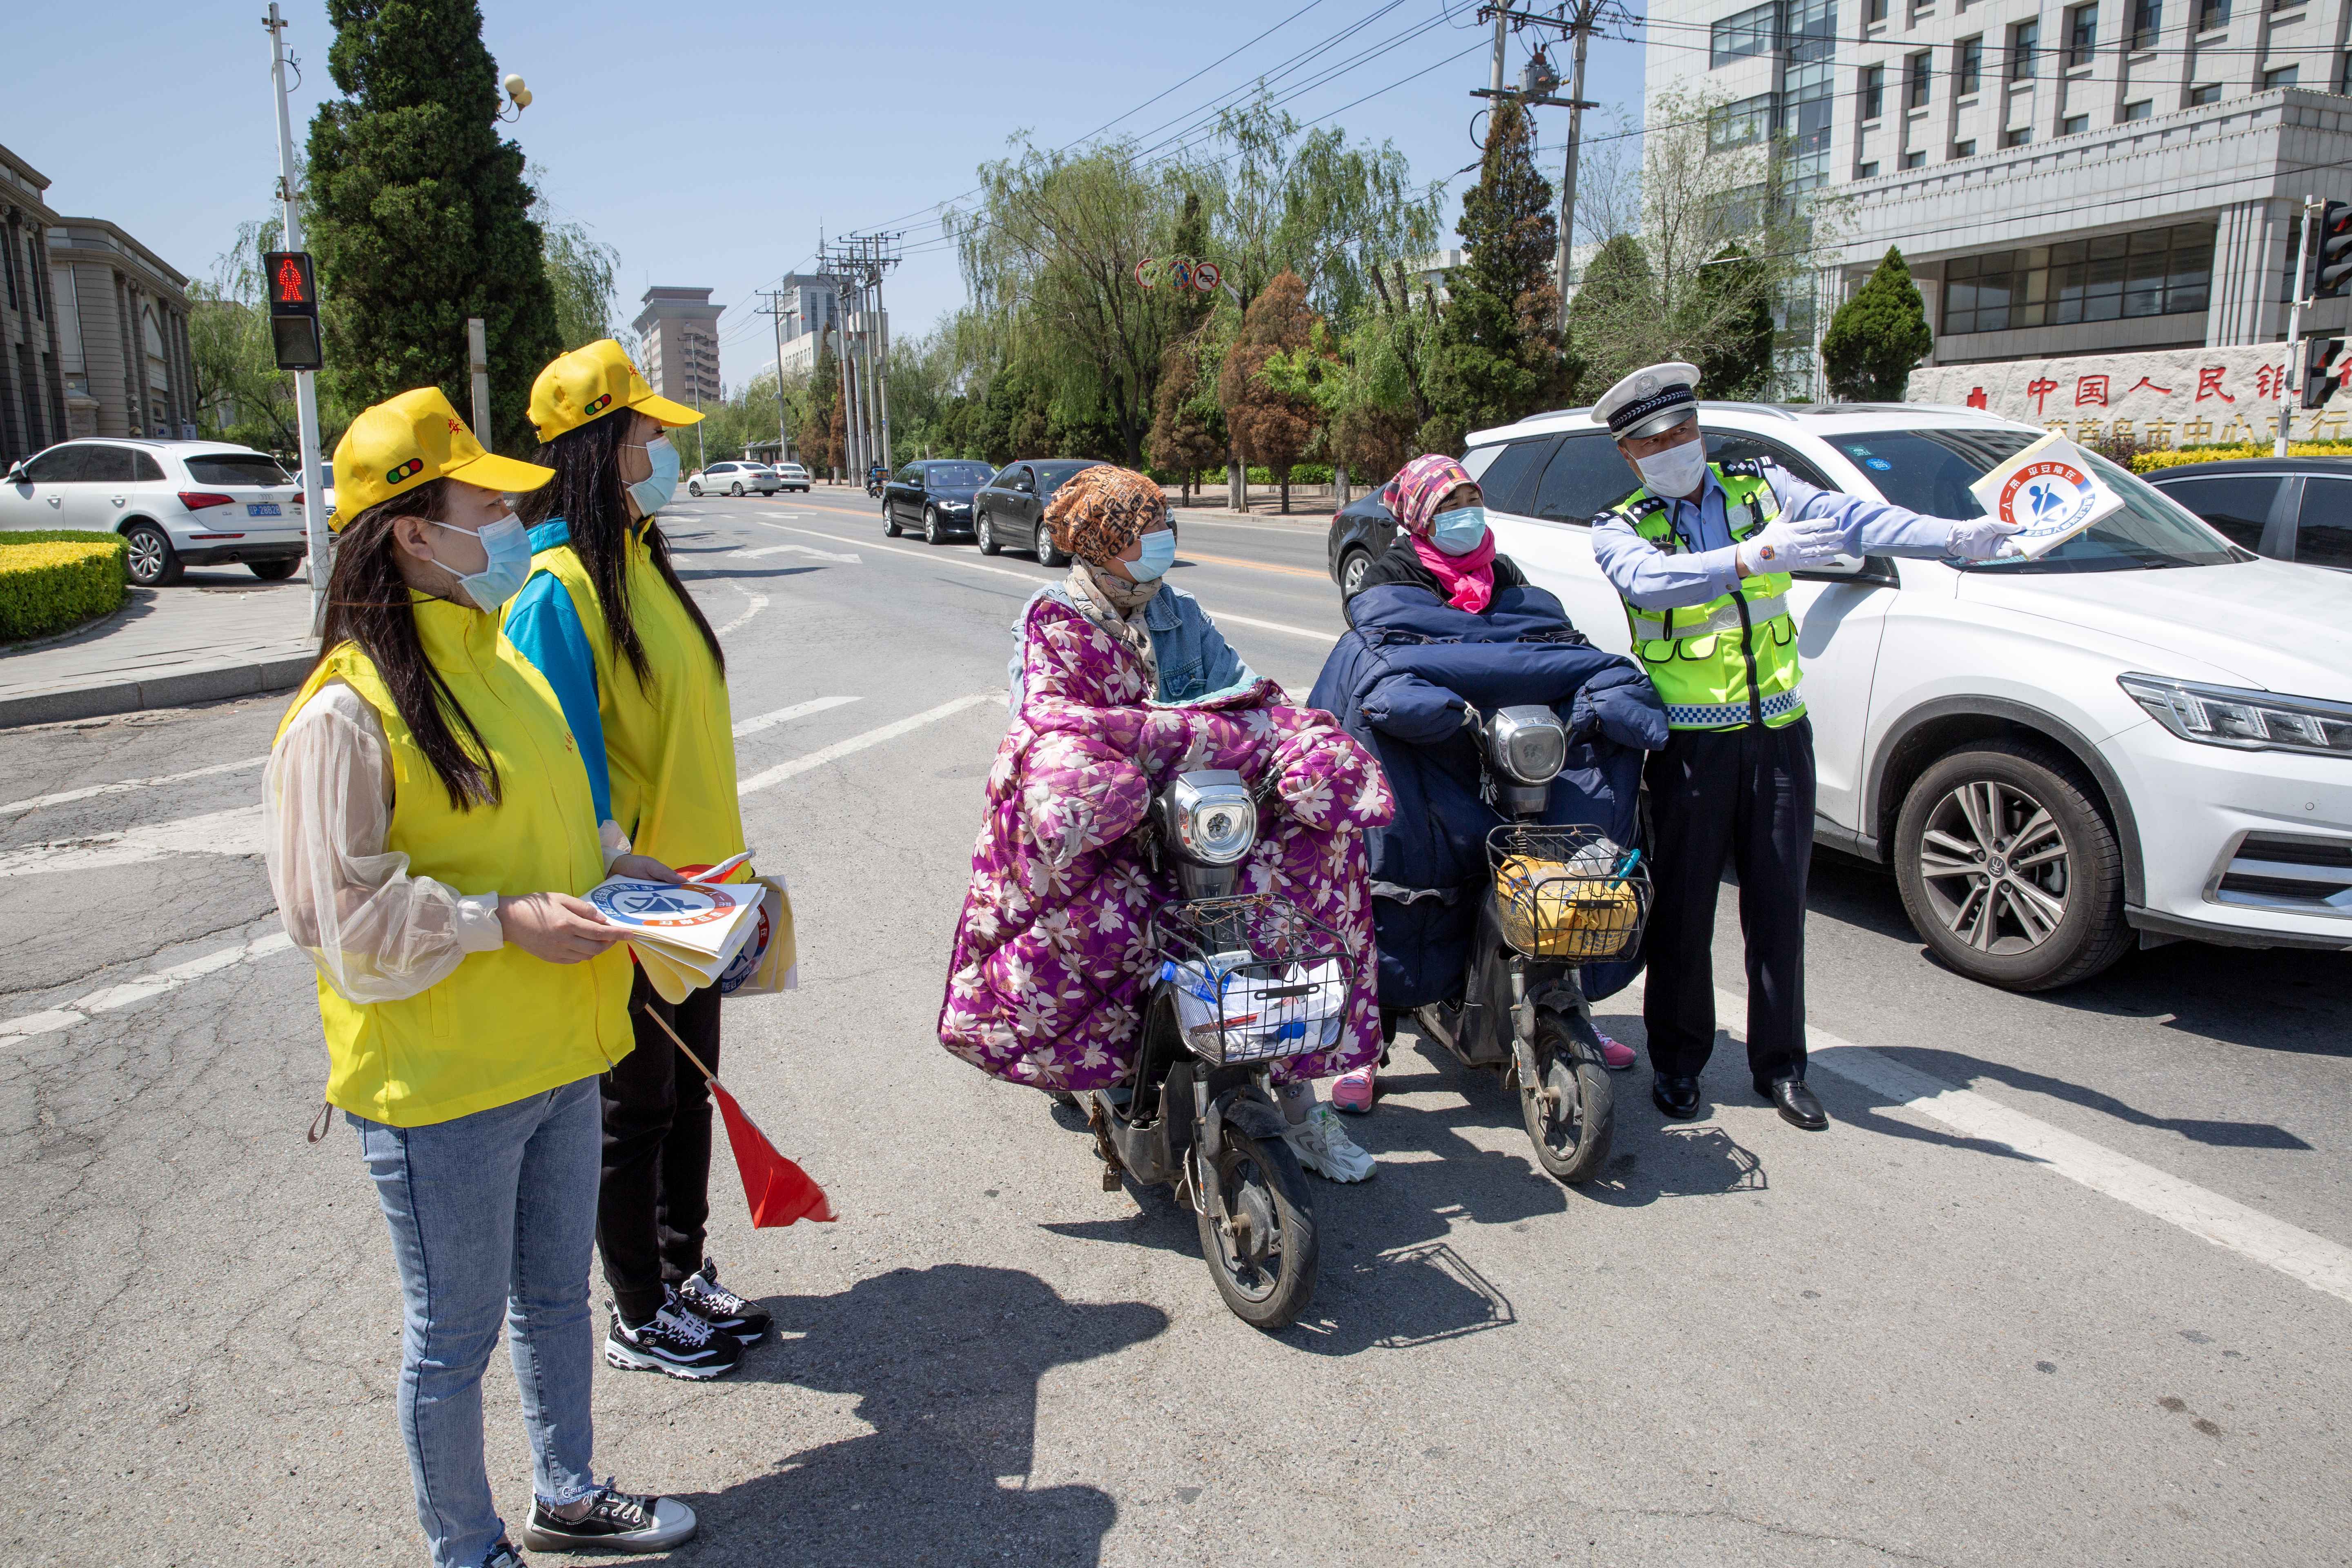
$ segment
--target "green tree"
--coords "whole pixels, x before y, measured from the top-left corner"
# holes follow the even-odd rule
[[[499,86],[475,0],[328,0],[337,36],[328,56],[331,78],[344,97],[319,108],[309,137],[310,242],[319,259],[327,343],[326,383],[353,408],[417,386],[438,385],[462,408],[469,399],[466,321],[476,316],[486,321],[492,393],[492,433],[498,444],[514,451],[533,443],[526,412],[531,381],[562,346],[540,229],[528,216],[532,201],[520,147],[498,136]]]
[[[1768,270],[1743,247],[1734,243],[1699,272],[1693,305],[1712,326],[1706,336],[1695,346],[1702,395],[1724,400],[1752,400],[1763,397],[1773,377],[1776,334]]]
[[[1156,395],[1155,418],[1147,447],[1153,468],[1181,479],[1184,501],[1189,505],[1197,473],[1218,460],[1227,446],[1223,416],[1214,396],[1214,377],[1205,373],[1202,359],[1209,345],[1199,337],[1188,337],[1169,347]]]
[[[1558,237],[1551,187],[1534,165],[1534,126],[1516,100],[1497,100],[1492,111],[1479,181],[1465,196],[1458,229],[1465,244],[1465,262],[1447,279],[1450,293],[1433,347],[1428,384],[1433,411],[1420,436],[1425,449],[1455,451],[1468,430],[1517,419],[1539,408],[1563,390],[1563,354],[1554,330],[1559,298],[1550,271]]]
[[[1268,468],[1281,489],[1281,510],[1289,511],[1290,472],[1316,436],[1320,421],[1308,369],[1296,356],[1312,354],[1316,320],[1307,302],[1306,284],[1296,273],[1286,270],[1271,279],[1245,314],[1240,338],[1225,356],[1219,381],[1219,398],[1230,429],[1247,461]]]
[[[616,247],[601,241],[582,223],[562,217],[545,194],[546,172],[534,163],[526,171],[533,202],[529,214],[541,232],[545,270],[552,300],[562,353],[604,339],[622,337],[625,330],[615,324],[616,279],[620,258]]]
[[[1659,350],[1664,342],[1657,280],[1640,237],[1622,232],[1604,240],[1585,267],[1569,309],[1570,331],[1583,363],[1580,392],[1596,395],[1633,369],[1673,356]]]
[[[808,384],[806,411],[797,437],[803,461],[815,473],[828,473],[840,468],[841,457],[834,437],[835,407],[840,395],[838,359],[834,351],[834,336],[828,331],[822,339]]]
[[[1909,374],[1933,347],[1933,334],[1927,321],[1923,300],[1898,249],[1891,247],[1881,263],[1859,290],[1836,311],[1820,346],[1831,394],[1836,400],[1901,402],[1906,396]]]

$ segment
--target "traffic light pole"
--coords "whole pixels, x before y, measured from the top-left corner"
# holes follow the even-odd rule
[[[2297,264],[2294,271],[2294,294],[2291,302],[2286,339],[2288,363],[2279,379],[2277,430],[2273,456],[2282,459],[2288,457],[2292,412],[2299,391],[2302,369],[2301,318],[2307,290],[2311,251],[2316,237],[2315,216],[2321,205],[2317,198],[2307,195],[2304,202]]]
[[[310,586],[312,636],[322,635],[326,606],[331,549],[324,498],[315,372],[294,371],[305,519],[307,576]],[[264,25],[271,35],[272,68],[280,168],[279,191],[283,206],[283,247],[290,252],[303,249],[303,237],[286,84],[283,32],[287,25],[275,0],[271,0]]]

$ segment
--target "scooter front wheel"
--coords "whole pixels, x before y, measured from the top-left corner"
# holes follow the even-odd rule
[[[1287,1144],[1278,1139],[1261,1141],[1226,1125],[1216,1162],[1219,1193],[1216,1202],[1202,1204],[1197,1219],[1202,1253],[1221,1296],[1236,1315],[1254,1328],[1271,1332],[1291,1325],[1313,1294],[1319,1263],[1318,1234],[1302,1172]]]
[[[1559,1182],[1574,1184],[1591,1179],[1607,1158],[1613,1132],[1613,1089],[1605,1067],[1575,1041],[1558,1019],[1548,1014],[1538,1014],[1534,1046],[1538,1081],[1520,1084],[1523,1121],[1540,1165]]]

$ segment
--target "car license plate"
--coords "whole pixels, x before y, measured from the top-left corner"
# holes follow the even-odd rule
[[[247,503],[247,512],[249,517],[278,517],[282,515],[280,504],[276,502]]]

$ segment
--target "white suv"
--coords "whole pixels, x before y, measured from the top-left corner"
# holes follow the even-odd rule
[[[722,493],[739,497],[750,490],[773,495],[781,485],[774,471],[762,464],[747,461],[726,461],[713,464],[690,477],[687,487],[690,495],[698,498],[708,493]]]
[[[272,457],[250,448],[216,442],[80,437],[46,449],[0,475],[0,531],[61,530],[121,533],[127,540],[129,575],[142,587],[175,584],[186,566],[243,563],[267,582],[290,578],[302,563],[306,543],[299,488]]]
[[[1800,574],[1791,598],[1818,758],[1817,842],[1893,866],[1910,920],[1935,953],[1965,974],[2013,990],[2047,989],[2096,973],[2137,939],[2352,951],[2352,579],[2255,557],[2115,465],[2093,459],[2126,509],[2040,560],[1970,565],[1872,557]],[[1766,458],[1812,484],[1949,518],[1980,515],[1968,486],[2042,432],[1969,410],[1918,405],[1702,404],[1700,420],[1711,458]],[[1579,409],[1472,435],[1465,462],[1480,478],[1496,542],[1600,647],[1631,649],[1625,611],[1591,556],[1589,520],[1632,491],[1635,480],[1606,433]]]

